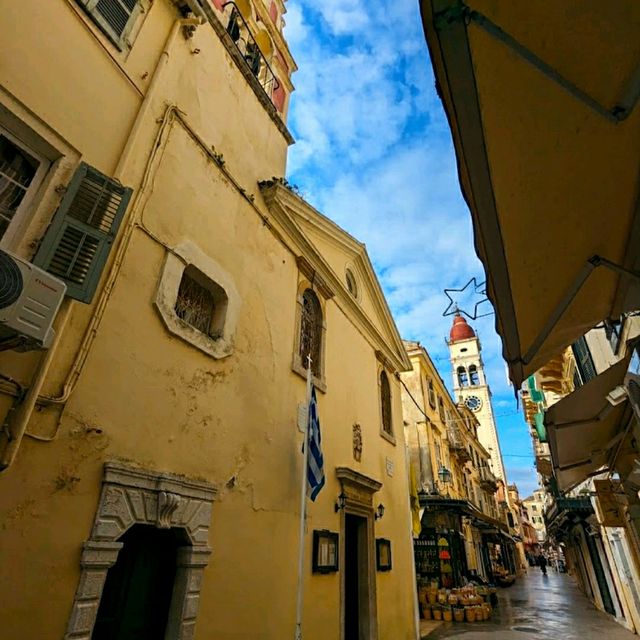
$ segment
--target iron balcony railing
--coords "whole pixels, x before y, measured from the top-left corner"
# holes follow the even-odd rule
[[[457,455],[461,462],[465,462],[471,460],[471,456],[466,448],[463,438],[458,427],[449,423],[447,427],[447,433],[450,449]]]
[[[279,80],[271,68],[254,37],[246,21],[235,2],[229,1],[222,5],[223,14],[228,17],[226,30],[252,73],[256,78],[274,106],[273,94],[280,86]]]

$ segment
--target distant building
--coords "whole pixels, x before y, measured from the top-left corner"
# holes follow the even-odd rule
[[[421,533],[414,541],[417,579],[426,584],[435,579],[444,587],[460,586],[468,575],[477,574],[491,581],[504,574],[515,574],[519,566],[513,540],[496,498],[500,481],[492,472],[489,453],[479,440],[479,425],[476,413],[464,403],[457,403],[450,395],[425,348],[417,342],[406,341],[405,345],[412,364],[412,370],[400,374],[403,384],[402,396],[405,434],[410,463],[417,481],[421,511]],[[440,545],[447,545],[447,561],[442,563],[434,553]]]
[[[537,543],[544,543],[547,537],[544,519],[544,513],[550,501],[544,489],[536,489],[533,494],[522,501],[528,512],[528,520],[535,530],[536,536]]]

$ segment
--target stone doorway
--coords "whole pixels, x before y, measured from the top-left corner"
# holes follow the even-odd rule
[[[344,637],[347,640],[362,640],[368,637],[364,632],[370,615],[369,610],[369,580],[368,569],[369,565],[368,552],[367,519],[362,517],[348,513],[345,516],[345,602]]]
[[[376,593],[375,543],[373,496],[383,484],[349,468],[341,467],[335,470],[340,481],[345,502],[341,517],[340,555],[341,591],[341,640],[377,640],[378,635]]]
[[[103,595],[109,597],[108,574],[114,575],[123,568],[115,569],[121,551],[128,542],[141,552],[139,535],[148,536],[146,542],[164,555],[160,580],[171,583],[163,592],[171,594],[161,613],[154,607],[155,615],[161,616],[164,633],[159,637],[165,640],[184,640],[193,639],[203,573],[212,552],[207,543],[216,489],[208,483],[169,474],[145,470],[114,462],[105,463],[102,491],[91,535],[84,544],[80,561],[81,574],[64,640],[95,640],[102,637],[112,638],[108,617],[117,614],[118,607],[102,603]],[[144,567],[130,567],[129,572],[143,585],[155,579],[145,574]],[[104,612],[99,625],[107,624],[108,635],[93,635],[101,607]],[[158,637],[153,621],[147,620],[142,623],[154,636]],[[124,562],[136,563],[140,558],[125,558]],[[134,607],[135,603],[128,603],[125,608]]]

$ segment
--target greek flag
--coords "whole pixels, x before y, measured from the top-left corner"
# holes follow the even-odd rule
[[[311,396],[309,404],[308,419],[308,437],[309,447],[307,469],[307,495],[313,502],[325,483],[325,478],[322,452],[321,447],[320,421],[319,421],[315,387],[312,384]]]

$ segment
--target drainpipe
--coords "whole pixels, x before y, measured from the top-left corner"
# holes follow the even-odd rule
[[[146,116],[150,109],[153,96],[158,86],[162,72],[168,63],[172,46],[181,28],[189,29],[194,28],[204,23],[207,18],[201,17],[191,17],[193,18],[176,19],[166,40],[159,59],[153,72],[152,77],[137,115],[115,169],[114,174],[114,178],[121,179],[138,137]],[[192,0],[186,3],[192,8]]]
[[[58,324],[54,340],[50,348],[43,353],[28,390],[22,402],[14,407],[8,427],[8,434],[9,440],[0,460],[0,472],[4,471],[11,466],[16,456],[37,400],[45,381],[47,374],[52,363],[66,325],[70,317],[73,304],[71,299],[66,298],[58,315]]]

